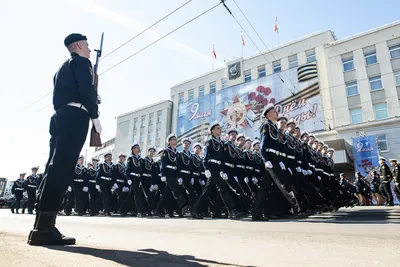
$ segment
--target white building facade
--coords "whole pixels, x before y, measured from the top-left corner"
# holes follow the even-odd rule
[[[157,148],[162,148],[166,146],[165,140],[171,131],[172,108],[173,104],[171,100],[166,100],[154,104],[119,116],[117,118],[117,127],[115,147],[113,154],[113,157],[118,157],[118,154],[122,153],[131,154],[131,147],[133,143],[138,142],[140,145],[142,152],[142,156],[146,155],[147,149],[148,147],[153,146]]]
[[[113,138],[104,142],[103,143],[101,147],[96,147],[92,155],[92,158],[99,159],[97,160],[102,161],[104,160],[104,156],[106,153],[110,153],[113,154],[114,152],[116,138]],[[91,159],[85,159],[85,161],[86,163],[91,162]]]

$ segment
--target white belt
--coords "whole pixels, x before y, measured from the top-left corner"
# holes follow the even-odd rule
[[[34,185],[28,185],[28,187],[36,188],[36,186]]]
[[[193,175],[198,176],[200,176],[200,173],[193,172]]]
[[[225,165],[230,167],[233,168],[234,168],[234,164],[229,163],[225,162]]]
[[[184,170],[180,170],[181,174],[182,173],[190,174],[190,171]]]
[[[301,164],[303,162],[301,161],[297,161],[297,163]]]
[[[274,149],[266,149],[266,152],[269,152],[277,155],[278,157],[281,153],[280,152]]]
[[[94,180],[89,180],[90,183],[96,183],[96,181]]]
[[[259,169],[255,169],[256,172],[260,173],[260,170]]]
[[[244,169],[246,167],[243,165],[236,165],[236,167]]]
[[[315,168],[316,171],[320,171],[323,172],[323,169]]]
[[[89,113],[85,106],[83,104],[74,102],[71,102],[66,105],[71,106],[73,106],[84,110],[88,113]]]
[[[151,177],[151,174],[143,173],[142,176],[149,177]]]
[[[205,174],[205,172],[201,172],[201,174]]]
[[[287,158],[292,159],[294,160],[295,158],[295,156],[288,155]]]
[[[111,181],[112,178],[102,176],[101,179]]]
[[[125,181],[121,179],[116,179],[117,182],[124,183]]]
[[[132,173],[134,172],[131,173],[129,174],[137,177],[140,177],[141,175],[137,173]]]
[[[84,180],[82,179],[75,179],[72,181],[77,182],[84,182]]]
[[[280,152],[280,156],[286,157],[286,153],[284,153]]]
[[[250,166],[246,166],[246,169],[253,170],[254,168]]]
[[[173,170],[177,170],[177,167],[176,166],[166,165],[166,168],[173,169]]]
[[[207,161],[218,164],[219,166],[221,163],[221,161],[213,159],[210,159]]]
[[[22,190],[23,191],[25,189],[21,188],[15,188],[15,190]]]

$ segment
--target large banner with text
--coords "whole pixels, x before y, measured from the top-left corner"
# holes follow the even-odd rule
[[[356,172],[360,172],[362,176],[367,176],[370,171],[374,171],[379,165],[379,152],[377,144],[376,135],[372,135],[370,136],[363,136],[355,138],[352,138],[354,158],[354,163]]]
[[[259,129],[262,123],[260,116],[265,106],[269,103],[275,104],[280,115],[283,115],[295,121],[300,126],[302,131],[314,132],[323,129],[323,121],[321,105],[321,100],[319,92],[319,83],[316,63],[310,63],[304,65],[238,85],[223,89],[214,93],[181,103],[178,106],[177,128],[178,142],[184,137],[189,137],[193,140],[203,143],[208,137],[207,129],[212,122],[217,121],[221,124],[224,133],[231,128],[235,128],[242,133],[249,137],[254,138],[259,136]]]

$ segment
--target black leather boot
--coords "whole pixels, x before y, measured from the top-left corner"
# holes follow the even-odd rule
[[[27,243],[31,245],[37,246],[56,245],[74,245],[76,241],[75,238],[67,237],[60,233],[58,229],[55,227],[55,223],[57,214],[57,212],[47,212],[39,211],[36,215],[34,226],[34,229],[30,232]]]

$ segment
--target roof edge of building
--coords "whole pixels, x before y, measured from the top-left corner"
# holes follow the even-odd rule
[[[396,20],[396,21],[383,25],[376,27],[360,33],[347,37],[346,37],[330,43],[326,45],[328,47],[336,45],[350,41],[367,35],[377,32],[381,30],[387,29],[392,27],[400,25],[400,20]]]
[[[128,115],[136,112],[142,111],[142,110],[150,108],[154,106],[160,105],[164,103],[170,102],[173,103],[173,101],[171,100],[163,100],[152,104],[150,104],[141,108],[130,111],[119,115],[115,117],[117,119]]]

